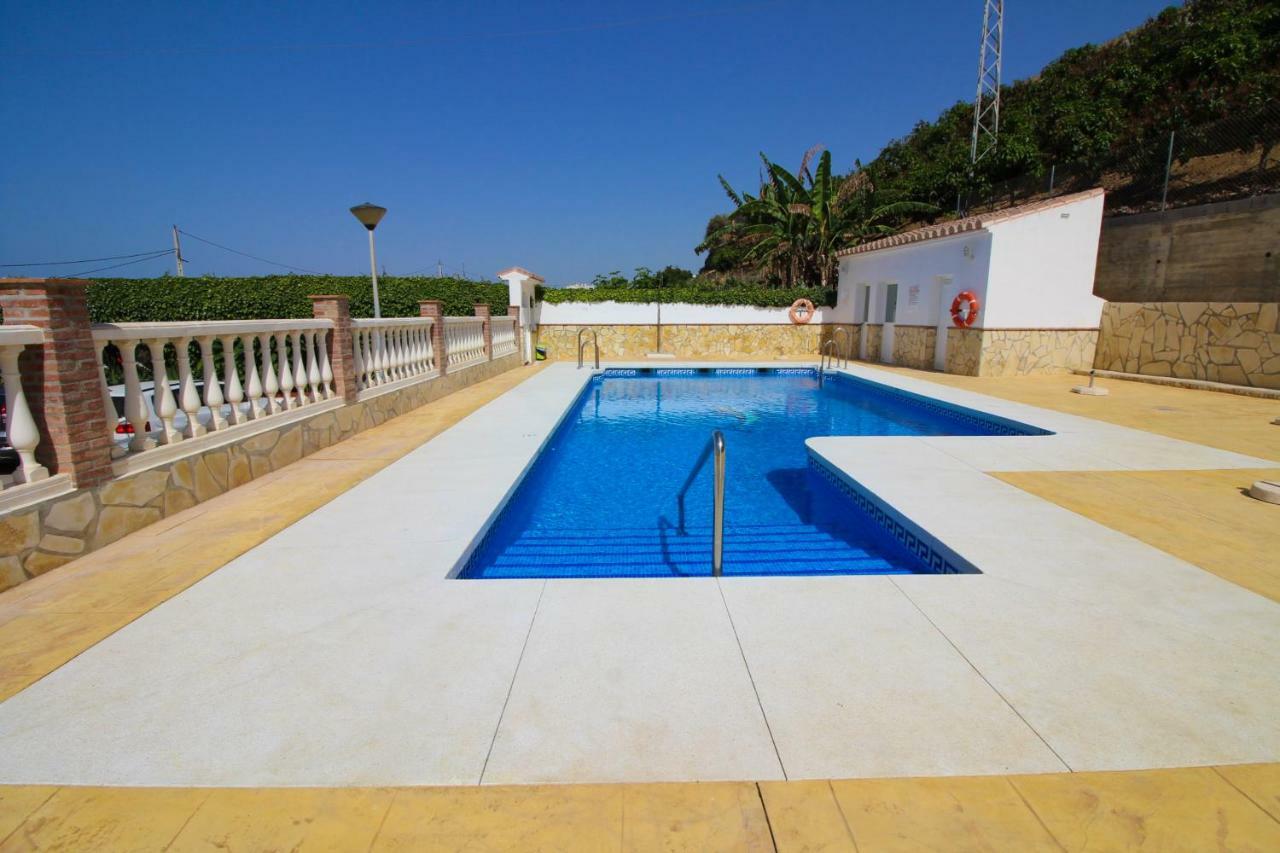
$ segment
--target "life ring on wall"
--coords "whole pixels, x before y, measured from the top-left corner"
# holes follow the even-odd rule
[[[957,294],[951,305],[950,312],[954,325],[959,328],[967,328],[972,326],[976,321],[980,306],[977,296],[973,292],[965,290]],[[967,307],[967,313],[962,313],[962,309]]]
[[[801,298],[794,301],[789,310],[789,317],[794,324],[807,324],[811,320],[815,313],[815,306],[809,299]]]

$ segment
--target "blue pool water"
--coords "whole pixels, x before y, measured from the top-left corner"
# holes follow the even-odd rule
[[[723,432],[726,450],[724,575],[885,574],[929,572],[927,548],[887,526],[808,459],[805,438],[837,435],[980,435],[1044,433],[1034,428],[887,388],[864,380],[829,374],[822,388],[813,370],[659,370],[605,372],[585,389],[459,575],[468,578],[695,576],[711,574],[712,464],[704,464],[686,492],[683,528],[677,496],[715,429]]]

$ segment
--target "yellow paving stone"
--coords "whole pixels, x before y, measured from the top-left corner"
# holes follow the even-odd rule
[[[208,796],[208,791],[198,789],[62,787],[0,844],[0,851],[97,851],[163,850]]]
[[[6,676],[0,675],[0,701],[15,695],[33,684],[45,675],[41,674],[30,673],[19,673]]]
[[[50,613],[32,612],[20,614],[0,625],[0,678],[29,674],[43,675],[53,670],[72,657],[132,621],[137,614],[125,613]]]
[[[31,815],[47,802],[59,788],[55,786],[7,786],[0,786],[0,843],[17,829]]]
[[[760,782],[759,786],[778,853],[820,853],[857,850],[828,781],[820,781]]]
[[[1280,821],[1280,764],[1253,764],[1220,766],[1215,768],[1220,775],[1252,801],[1278,821]]]
[[[860,851],[946,851],[952,853],[967,851],[1058,851],[1062,850],[1004,777],[948,777],[940,778],[885,779],[832,781],[832,788]]]
[[[1280,477],[1280,469],[1213,471],[1020,472],[995,474],[1006,482],[1172,554],[1246,588],[1280,601],[1280,559],[1275,558],[1280,542],[1280,508],[1245,496],[1240,491],[1256,479]]]
[[[1070,851],[1143,850],[1199,850],[1280,851],[1280,825],[1219,776],[1211,767],[1133,772],[1060,774],[1014,777],[1010,780],[1061,844]]]
[[[399,789],[370,851],[451,851],[463,849],[478,851],[521,851],[618,850],[622,827],[623,786],[583,785],[579,786],[519,786]]]
[[[756,784],[744,782],[699,783],[623,785],[622,850],[627,851],[767,851],[773,849],[767,817]]]
[[[1280,428],[1271,423],[1280,408],[1276,400],[1213,391],[1179,388],[1125,380],[1099,379],[1110,390],[1107,397],[1091,397],[1070,393],[1070,388],[1088,380],[1078,375],[1047,375],[1012,377],[974,377],[876,365],[864,365],[975,392],[1078,415],[1280,462]]]
[[[299,789],[216,789],[208,792],[208,797],[173,840],[168,851],[293,851],[364,851],[369,849],[392,802],[394,792],[390,789]]]

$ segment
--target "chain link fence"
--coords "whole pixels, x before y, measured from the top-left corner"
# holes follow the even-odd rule
[[[958,200],[958,209],[970,213],[987,212],[1102,186],[1107,190],[1106,215],[1132,214],[1280,192],[1280,103],[1271,102],[1256,110],[1227,117],[1219,121],[1151,135],[1148,143],[1117,150],[1088,162],[1050,163],[1035,171],[979,189]]]

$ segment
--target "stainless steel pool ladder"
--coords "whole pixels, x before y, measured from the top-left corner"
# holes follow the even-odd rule
[[[699,456],[678,495],[678,525],[677,532],[682,535],[686,535],[684,502],[687,493],[708,458],[713,458],[714,487],[713,500],[712,576],[719,577],[722,573],[724,503],[726,456],[725,442],[721,431],[715,430],[712,434],[710,440]]]
[[[848,367],[851,344],[851,335],[848,329],[838,325],[834,330],[832,338],[824,343],[820,352],[819,377],[819,385],[823,385],[827,365],[835,366]],[[842,354],[839,348],[837,342],[842,335],[844,337],[845,345]]]
[[[578,361],[577,366],[580,370],[583,366],[583,354],[585,343],[582,336],[589,331],[591,333],[594,350],[594,368],[598,370],[600,367],[600,357],[597,332],[592,328],[585,327],[579,330],[577,341],[578,355]]]

